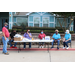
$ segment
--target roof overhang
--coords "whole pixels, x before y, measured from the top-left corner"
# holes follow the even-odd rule
[[[34,12],[30,12],[26,14],[28,16],[32,13]],[[54,16],[57,16],[51,12],[47,12],[50,13]],[[38,12],[37,11],[37,13],[38,13]],[[46,13],[46,12],[45,11],[45,13]]]

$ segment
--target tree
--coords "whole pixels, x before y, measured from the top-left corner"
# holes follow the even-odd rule
[[[67,28],[66,27],[67,25],[66,18],[70,18],[70,22],[68,26],[69,31],[70,29],[71,24],[73,21],[73,17],[75,16],[75,12],[53,12],[51,13],[55,14],[58,19],[58,21],[60,25],[60,27],[63,29],[64,33]],[[65,28],[62,27],[63,25],[60,20],[59,17],[62,17],[63,19],[63,21],[65,25],[64,24]]]

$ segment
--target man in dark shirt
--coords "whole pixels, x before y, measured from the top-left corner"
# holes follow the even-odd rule
[[[17,35],[16,30],[13,30],[10,35],[10,39],[8,43],[9,43],[11,49],[12,48],[17,48],[16,45],[18,43],[15,42],[13,47],[12,42],[14,41],[14,37],[16,33]]]

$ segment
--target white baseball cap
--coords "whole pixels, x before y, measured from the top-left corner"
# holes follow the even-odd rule
[[[69,35],[69,30],[67,30],[66,31]]]

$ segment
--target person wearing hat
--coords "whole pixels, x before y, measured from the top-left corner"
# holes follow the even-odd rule
[[[24,38],[30,39],[31,41],[32,36],[29,29],[25,32],[27,33],[24,33]],[[31,48],[31,42],[29,42],[29,48]],[[24,43],[24,50],[26,47],[26,43]]]
[[[53,39],[52,45],[51,49],[55,47],[53,47],[54,42],[57,42],[57,49],[59,49],[60,39],[61,37],[59,33],[57,32],[59,32],[56,28],[55,32],[52,37]]]
[[[3,36],[2,36],[3,48],[3,53],[7,55],[9,55],[9,53],[7,51],[7,44],[9,40],[9,32],[7,28],[8,28],[8,22],[7,24],[5,21],[4,26],[2,29]]]
[[[66,49],[70,48],[68,46],[68,43],[71,43],[71,33],[70,35],[69,30],[66,30],[65,35],[63,39],[63,43],[64,47],[63,48],[64,50],[66,45],[67,47]]]

